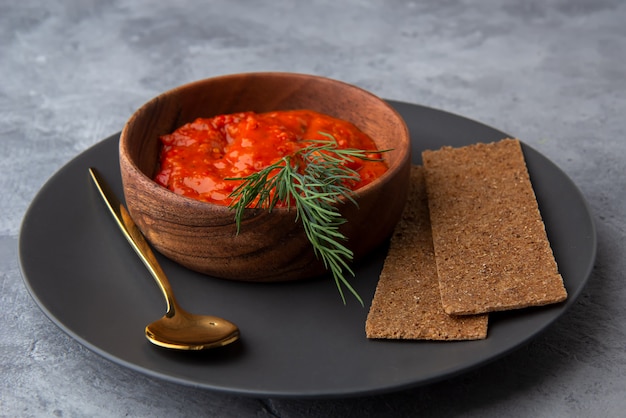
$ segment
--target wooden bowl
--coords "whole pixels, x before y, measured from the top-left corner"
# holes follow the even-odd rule
[[[160,137],[197,118],[244,111],[266,112],[276,110],[309,109],[350,121],[374,139],[379,149],[394,149],[384,155],[390,169],[380,178],[357,191],[358,208],[349,202],[340,205],[340,209],[347,222],[341,229],[348,238],[346,244],[354,253],[355,261],[362,258],[390,236],[405,204],[409,180],[410,158],[410,140],[406,125],[397,112],[384,101],[361,89],[345,83],[317,76],[287,73],[247,73],[210,78],[181,86],[157,96],[135,112],[125,125],[120,138],[120,162],[125,198],[129,212],[150,243],[162,254],[188,268],[212,276],[229,279],[251,281],[279,281],[309,278],[326,272],[323,264],[316,258],[299,222],[295,222],[295,211],[247,209],[238,235],[233,212],[227,207],[199,201],[176,194],[152,181],[158,166]]]

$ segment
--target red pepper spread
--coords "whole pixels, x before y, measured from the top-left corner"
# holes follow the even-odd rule
[[[233,201],[229,196],[242,181],[226,179],[245,177],[264,168],[310,144],[309,140],[329,140],[323,133],[332,135],[340,148],[354,148],[362,150],[373,150],[370,158],[380,158],[380,154],[375,152],[376,146],[371,138],[349,122],[310,110],[292,110],[263,113],[244,112],[197,119],[160,138],[162,145],[160,157],[160,169],[154,178],[158,183],[181,195],[217,204],[228,205]],[[356,159],[349,167],[358,171],[361,179],[348,187],[355,190],[371,182],[387,170],[387,165],[382,161],[373,161]]]

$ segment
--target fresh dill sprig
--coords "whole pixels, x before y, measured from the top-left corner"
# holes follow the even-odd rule
[[[323,261],[325,268],[331,272],[344,304],[346,303],[342,286],[348,289],[363,306],[362,299],[346,278],[345,273],[355,276],[348,263],[353,259],[353,252],[341,242],[348,240],[338,228],[346,222],[339,211],[338,204],[347,201],[357,204],[353,197],[353,192],[348,185],[361,179],[359,173],[347,165],[356,159],[367,160],[378,160],[368,156],[374,152],[385,152],[351,148],[345,149],[339,148],[336,139],[328,133],[318,132],[328,138],[321,140],[307,140],[308,145],[249,176],[229,179],[244,181],[229,195],[233,199],[230,207],[235,210],[235,217],[238,233],[245,208],[266,208],[270,213],[279,202],[289,209],[294,205],[296,212],[296,219],[301,221],[306,235],[314,250],[315,255]]]

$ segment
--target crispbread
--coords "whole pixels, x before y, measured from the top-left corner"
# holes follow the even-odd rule
[[[486,338],[488,317],[484,315],[453,317],[445,313],[442,307],[435,263],[424,181],[423,167],[413,166],[411,172],[411,183],[408,202],[392,237],[389,251],[383,267],[366,322],[366,337],[371,338],[439,340],[459,340],[482,339]]]
[[[506,139],[498,142],[487,144],[476,144],[460,148],[444,147],[440,150],[423,152],[428,201],[442,302],[446,313],[457,315],[474,314],[556,303],[566,299],[567,294],[550,246],[529,177],[520,142],[514,139]]]

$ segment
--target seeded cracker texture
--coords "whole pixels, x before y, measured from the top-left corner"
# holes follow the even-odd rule
[[[488,316],[484,315],[453,317],[444,312],[441,301],[433,248],[424,180],[423,168],[415,166],[411,169],[411,183],[407,205],[392,237],[388,254],[384,264],[366,322],[366,337],[373,339],[459,340],[485,339],[487,333]]]
[[[567,294],[550,246],[529,177],[520,143],[517,139],[506,139],[489,144],[477,144],[460,148],[445,147],[439,150],[423,152],[426,183],[442,302],[446,313],[457,315],[475,314],[557,303],[566,299]]]

